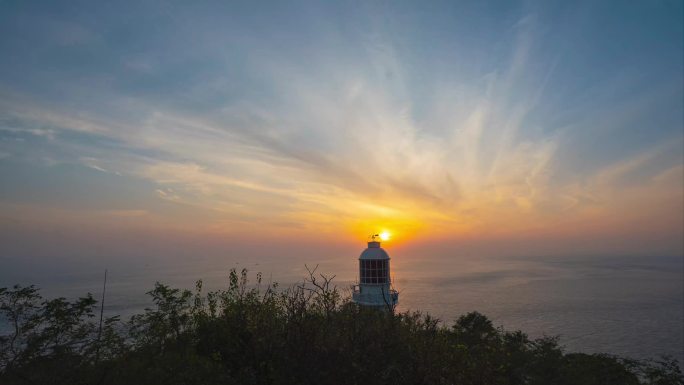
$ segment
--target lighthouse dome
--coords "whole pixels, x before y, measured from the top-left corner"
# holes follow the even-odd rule
[[[374,241],[370,241],[372,242],[368,242],[368,247],[360,255],[359,259],[366,260],[385,260],[389,259],[389,256],[385,250],[380,247],[380,242]]]

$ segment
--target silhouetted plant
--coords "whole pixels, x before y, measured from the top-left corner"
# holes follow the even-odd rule
[[[277,284],[262,285],[261,275],[257,274],[255,285],[249,285],[246,270],[229,272],[226,289],[204,293],[201,280],[197,282],[194,293],[157,283],[149,294],[154,305],[124,323],[114,317],[106,318],[99,341],[93,315],[96,302],[91,295],[72,301],[61,298],[44,301],[34,286],[0,289],[0,311],[10,331],[0,338],[0,384],[380,384],[583,384],[644,384],[659,385],[682,384],[682,375],[676,361],[670,358],[653,361],[638,361],[600,354],[564,353],[555,336],[531,340],[521,331],[508,332],[495,327],[487,317],[477,312],[462,315],[449,329],[429,315],[418,312],[395,313],[361,307],[344,298],[333,282],[334,276],[326,276],[306,267],[309,274],[301,283],[280,290]]]

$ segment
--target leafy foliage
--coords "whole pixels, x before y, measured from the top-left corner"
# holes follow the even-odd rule
[[[349,302],[332,283],[332,278],[318,274],[314,269],[303,283],[280,291],[277,284],[263,286],[258,273],[255,285],[249,285],[246,271],[230,271],[227,289],[204,294],[200,280],[194,292],[171,288],[158,282],[149,293],[155,306],[123,323],[116,317],[107,318],[100,333],[93,319],[96,302],[91,295],[70,302],[63,298],[44,300],[33,286],[0,289],[0,311],[10,329],[10,334],[0,337],[0,384],[379,384],[587,384],[643,384],[662,385],[683,383],[682,374],[674,358],[642,362],[601,354],[564,353],[554,336],[532,340],[521,331],[509,332],[496,327],[482,314],[474,312],[462,316],[450,327],[443,326],[437,319],[419,312],[396,313],[365,308]]]

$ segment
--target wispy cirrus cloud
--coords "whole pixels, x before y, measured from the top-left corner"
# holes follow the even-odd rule
[[[342,18],[338,23],[320,24],[314,16],[334,11],[325,7],[310,9],[311,14],[294,16],[300,23],[274,38],[244,33],[283,15],[268,14],[249,22],[219,23],[210,14],[197,11],[202,22],[191,25],[176,17],[159,21],[159,31],[143,34],[138,44],[93,25],[78,28],[69,20],[66,35],[85,36],[66,44],[79,53],[85,47],[103,56],[84,67],[82,79],[68,70],[75,64],[56,61],[56,78],[65,83],[66,100],[55,99],[47,84],[20,87],[5,78],[0,103],[2,121],[0,151],[27,159],[49,156],[66,164],[78,164],[131,181],[145,180],[148,197],[168,205],[155,207],[154,214],[176,219],[194,209],[206,226],[230,231],[248,227],[357,231],[386,223],[409,232],[426,231],[448,237],[522,232],[588,220],[610,223],[647,218],[653,222],[673,213],[649,211],[646,203],[655,195],[675,207],[682,194],[676,170],[681,166],[681,90],[670,85],[682,74],[664,64],[645,63],[626,48],[614,57],[599,50],[607,43],[597,29],[579,33],[565,17],[593,26],[590,16],[536,5],[505,11],[492,20],[470,19],[456,12],[457,23],[445,16],[410,17],[389,5],[386,18],[370,5],[362,19]],[[628,216],[623,209],[636,201],[645,203]],[[182,37],[174,42],[165,36],[170,30]],[[35,63],[32,70],[45,77],[43,66]],[[594,43],[584,40],[591,31],[598,37]],[[9,139],[21,137],[29,142],[19,145]],[[658,40],[657,30],[649,38]]]

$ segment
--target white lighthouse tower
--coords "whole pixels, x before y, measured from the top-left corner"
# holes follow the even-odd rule
[[[368,247],[362,252],[359,258],[359,284],[353,287],[352,300],[361,305],[379,308],[393,309],[398,302],[398,291],[391,289],[390,266],[390,258],[386,251],[380,247],[380,243],[377,239],[377,235],[373,235],[368,243]]]

